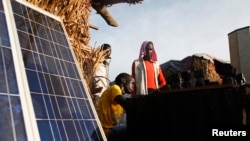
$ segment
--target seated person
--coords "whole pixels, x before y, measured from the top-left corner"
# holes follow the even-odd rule
[[[126,110],[127,105],[126,102],[126,98],[122,95],[127,94],[131,94],[134,89],[134,82],[135,84],[134,78],[130,75],[126,73],[120,73],[115,79],[115,83],[106,89],[101,96],[97,105],[97,113],[108,141],[121,141],[125,139],[126,137],[126,132],[127,128],[126,124],[119,124],[122,117],[122,116]]]

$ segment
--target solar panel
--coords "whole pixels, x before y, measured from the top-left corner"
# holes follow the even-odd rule
[[[17,140],[23,141],[32,139],[46,141],[96,141],[105,140],[105,138],[91,100],[81,75],[72,50],[68,41],[62,22],[59,18],[29,4],[20,0],[12,1],[4,1],[0,0],[0,78],[0,108],[1,114],[4,113],[4,116],[0,116],[0,120],[4,126],[0,126],[0,140],[8,140],[12,141]]]
[[[10,44],[10,39],[7,27],[5,11],[4,10],[2,0],[0,0],[0,126],[0,140],[3,141],[26,140],[26,131],[24,130],[25,126],[24,123],[22,110],[20,104],[20,98],[15,72],[13,57],[12,48]]]

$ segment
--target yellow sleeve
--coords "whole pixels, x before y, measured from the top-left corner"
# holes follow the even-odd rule
[[[113,85],[112,87],[111,96],[110,97],[112,102],[114,102],[115,97],[119,95],[123,95],[122,94],[121,88],[117,85]]]

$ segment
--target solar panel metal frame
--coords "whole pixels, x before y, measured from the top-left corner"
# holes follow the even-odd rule
[[[14,64],[16,70],[19,69],[16,73],[18,88],[20,95],[20,97],[25,127],[26,132],[28,141],[35,141],[33,140],[39,141],[40,137],[37,124],[34,110],[31,97],[31,94],[27,78],[27,75],[25,71],[24,63],[22,57],[21,46],[19,42],[18,35],[15,23],[14,16],[11,5],[11,1],[9,0],[2,0],[5,13],[9,36],[11,37],[10,40],[11,45],[12,49]],[[77,68],[78,74],[79,74],[88,99],[90,105],[98,126],[103,140],[107,140],[101,126],[101,124],[99,120],[89,93],[84,79],[80,72],[81,72],[78,63],[75,63]],[[70,46],[70,43],[68,38],[67,33],[63,25],[62,19],[50,13],[45,11],[40,8],[30,4],[22,0],[14,0],[17,2],[36,11],[52,18],[60,22],[63,29],[69,45]],[[77,62],[77,60],[74,53],[72,49],[72,47],[70,47],[71,53],[73,55],[74,61],[75,62]]]

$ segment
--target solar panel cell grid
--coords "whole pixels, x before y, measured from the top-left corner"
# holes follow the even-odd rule
[[[26,126],[24,119],[25,117],[22,112],[22,104],[19,97],[25,103],[24,97],[30,97],[34,111],[28,111],[34,113],[36,123],[41,141],[53,140],[58,141],[96,141],[103,140],[100,130],[100,126],[97,122],[96,116],[93,111],[93,105],[91,106],[91,99],[88,97],[73,55],[73,52],[68,41],[63,27],[60,21],[40,12],[19,2],[15,1],[10,1],[13,12],[13,16],[15,23],[16,29],[12,29],[17,33],[20,47],[14,46],[15,52],[21,52],[22,57],[13,56],[8,30],[3,7],[2,0],[0,0],[0,76],[0,112],[5,114],[0,117],[0,122],[4,120],[0,127],[0,140],[11,141],[19,140],[22,141],[27,141]],[[18,81],[19,82],[26,81],[28,86],[29,91],[24,91],[25,94],[19,95],[18,85],[17,80],[22,79],[21,76],[16,77],[16,70],[23,69],[27,80]],[[14,60],[23,61],[24,66],[19,65],[14,65]],[[18,66],[21,68],[16,68]]]
[[[14,65],[11,45],[10,44],[10,40],[6,21],[5,12],[3,7],[2,0],[0,0],[0,114],[1,112],[0,121],[0,140],[2,141],[27,140],[26,132],[24,131],[25,127],[23,119],[23,115],[20,100],[18,87],[17,82]]]
[[[7,93],[7,87],[6,74],[4,60],[3,56],[4,58],[4,55],[2,49],[3,51],[3,47],[1,45],[0,47],[0,58],[1,56],[0,61],[0,79],[1,77],[0,82],[0,93]]]
[[[4,95],[0,95],[0,102],[1,100],[0,111],[1,115],[5,115],[4,116],[0,116],[0,121],[1,125],[0,132],[0,140],[6,140],[4,139],[10,140],[14,140],[13,135],[13,129],[11,128],[12,122],[11,114],[9,109],[11,109],[9,100],[8,96]],[[4,137],[7,136],[6,138]]]

